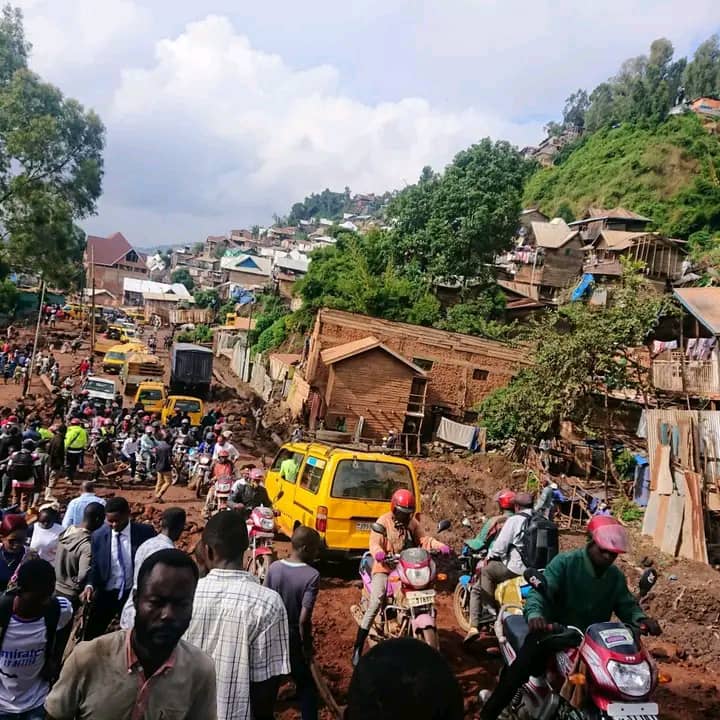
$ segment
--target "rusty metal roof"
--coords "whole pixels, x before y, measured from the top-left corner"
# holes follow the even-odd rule
[[[689,312],[701,323],[715,335],[720,335],[720,287],[690,287],[688,288],[676,288],[673,294],[685,308]]]
[[[390,349],[377,338],[373,336],[369,336],[358,340],[350,342],[324,350],[319,354],[324,364],[331,365],[367,352],[374,349],[379,349],[392,356],[410,368],[422,377],[427,373],[406,358]]]

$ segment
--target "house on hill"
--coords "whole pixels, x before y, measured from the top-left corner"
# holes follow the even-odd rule
[[[616,230],[628,232],[639,232],[646,231],[653,220],[621,207],[610,209],[598,207],[590,207],[581,219],[570,223],[571,228],[579,230],[582,234],[583,239],[587,242],[594,242],[602,230]]]
[[[562,218],[557,218],[549,222],[532,221],[519,236],[519,244],[512,250],[496,259],[496,263],[500,269],[499,279],[506,290],[512,290],[529,299],[557,304],[561,301],[563,291],[571,287],[581,277],[584,257],[583,242],[579,231],[570,227]]]
[[[247,254],[232,254],[224,255],[220,262],[220,269],[226,272],[230,285],[239,285],[247,289],[261,288],[268,284],[271,279],[272,258]]]
[[[135,251],[126,238],[119,231],[108,237],[88,235],[83,260],[86,277],[86,286],[91,287],[94,274],[94,284],[96,289],[104,289],[117,298],[121,298],[123,294],[123,286],[125,278],[132,278],[143,280],[149,278],[149,272],[146,255]]]

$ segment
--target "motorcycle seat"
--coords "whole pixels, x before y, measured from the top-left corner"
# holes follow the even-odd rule
[[[517,654],[524,643],[529,633],[529,629],[526,621],[523,615],[508,615],[503,620],[503,626],[506,638],[511,646]]]

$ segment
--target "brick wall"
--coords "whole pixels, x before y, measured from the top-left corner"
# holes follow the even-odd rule
[[[318,315],[312,337],[306,375],[311,385],[326,388],[328,380],[328,370],[318,356],[322,350],[370,336],[376,337],[389,348],[426,369],[428,378],[427,407],[434,405],[446,406],[455,417],[462,417],[465,410],[471,410],[495,388],[505,386],[521,366],[529,363],[526,352],[497,342],[400,323],[394,323],[338,311],[323,310]]]

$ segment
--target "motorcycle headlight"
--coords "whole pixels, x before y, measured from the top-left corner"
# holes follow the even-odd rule
[[[607,669],[618,689],[625,695],[636,697],[644,696],[650,692],[652,680],[651,670],[649,664],[645,661],[638,664],[625,664],[610,660],[607,665]]]
[[[425,587],[430,581],[430,570],[429,566],[424,568],[411,568],[406,570],[405,572],[408,582],[414,587]]]
[[[262,519],[260,524],[261,524],[262,529],[268,531],[272,531],[274,528],[274,521],[272,520],[266,519]]]

